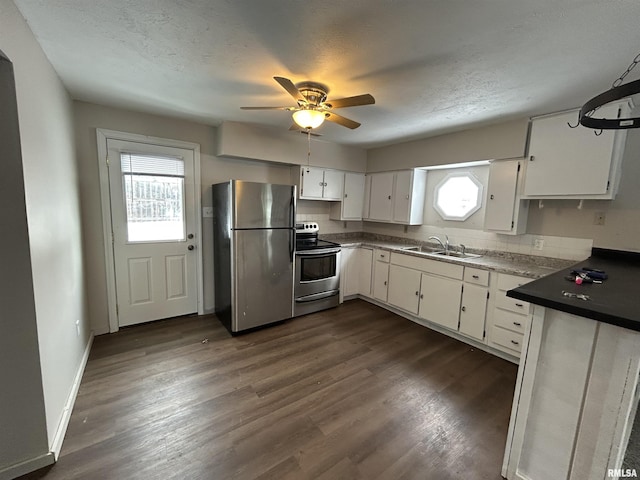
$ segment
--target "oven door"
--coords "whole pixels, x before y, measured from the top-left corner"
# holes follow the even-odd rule
[[[305,296],[335,291],[339,291],[340,277],[340,249],[323,249],[321,250],[308,250],[296,251],[295,280],[294,295],[297,299]]]

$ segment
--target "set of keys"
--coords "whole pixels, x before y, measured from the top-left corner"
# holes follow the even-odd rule
[[[574,282],[579,285],[586,284],[600,284],[609,277],[607,275],[604,271],[596,269],[584,267],[584,268],[577,270],[572,270],[569,276],[565,277],[566,280]]]

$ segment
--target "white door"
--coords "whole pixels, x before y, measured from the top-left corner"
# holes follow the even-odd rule
[[[409,222],[410,220],[411,193],[412,189],[413,171],[411,170],[396,172],[395,181],[393,215],[393,220],[399,222]]]
[[[320,199],[323,197],[324,185],[324,170],[319,168],[311,167],[302,167],[301,173],[302,177],[300,197],[312,199]]]
[[[342,215],[344,219],[362,220],[365,183],[365,177],[363,174],[353,173],[344,173],[344,195],[342,201]]]
[[[330,170],[324,170],[324,182],[323,199],[331,199],[339,201],[342,200],[343,187],[344,179],[344,173],[340,171]]]
[[[109,172],[109,184],[111,208],[118,325],[124,326],[197,312],[196,225],[194,155],[192,150],[110,139],[107,142]]]

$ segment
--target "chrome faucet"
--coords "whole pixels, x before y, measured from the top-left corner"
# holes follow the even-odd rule
[[[448,235],[445,235],[445,243],[443,243],[441,239],[439,237],[435,236],[431,236],[427,239],[431,240],[435,240],[441,245],[444,250],[445,254],[448,254],[450,248]]]

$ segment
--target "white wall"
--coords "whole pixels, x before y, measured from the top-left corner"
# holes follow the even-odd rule
[[[77,168],[76,163],[71,101],[66,91],[17,8],[10,0],[0,0],[0,47],[14,64],[25,189],[27,219],[28,225],[38,339],[45,405],[48,445],[52,446],[57,431],[61,424],[76,375],[82,364],[83,355],[90,335],[85,312],[85,296]],[[76,334],[76,321],[80,322],[80,335]],[[4,363],[1,368],[12,368]],[[12,363],[21,361],[17,357]]]
[[[0,157],[3,163],[0,178],[0,217],[4,234],[0,236],[0,304],[2,308],[0,317],[0,406],[0,479],[7,468],[18,463],[46,455],[49,450],[46,433],[46,421],[38,345],[34,294],[24,191],[24,185],[16,101],[11,63],[0,59],[0,102],[4,112],[0,116]]]

